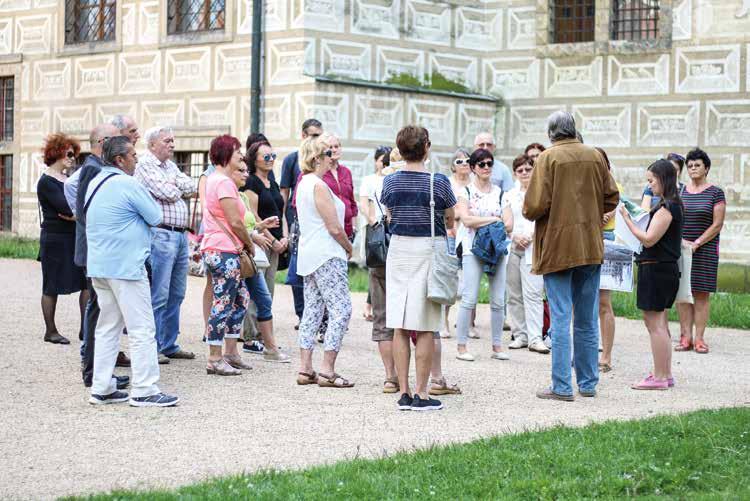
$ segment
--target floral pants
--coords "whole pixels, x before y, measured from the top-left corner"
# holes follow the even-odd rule
[[[346,260],[338,258],[333,258],[327,261],[311,274],[304,277],[304,310],[299,329],[299,340],[300,348],[312,351],[315,341],[315,335],[319,332],[326,310],[328,314],[328,323],[324,337],[324,351],[340,351],[343,337],[347,330],[352,313],[352,306],[348,283],[348,273]]]
[[[240,276],[240,269],[239,258],[237,254],[207,250],[203,252],[205,262],[211,274],[214,299],[209,317],[206,336],[208,344],[222,346],[224,338],[236,339],[240,337],[243,322],[249,301],[249,294],[245,282]]]

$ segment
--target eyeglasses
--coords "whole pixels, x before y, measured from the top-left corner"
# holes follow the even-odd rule
[[[454,165],[463,165],[464,163],[468,163],[468,160],[466,159],[458,159],[454,160]]]
[[[325,151],[324,150],[323,155],[324,155],[330,158],[333,156],[333,151],[330,149],[329,149]]]
[[[533,169],[533,167],[521,168],[520,167],[514,172],[519,173],[523,172],[527,173],[532,171]]]
[[[483,168],[488,168],[488,169],[493,167],[493,162],[489,161],[486,161],[482,162],[478,162],[476,165],[476,167]]]
[[[76,155],[75,154],[73,151],[69,151],[66,153],[66,157],[69,159],[74,159]]]
[[[263,160],[266,162],[271,162],[276,160],[277,156],[275,153],[270,153],[272,154],[267,154],[263,156]]]

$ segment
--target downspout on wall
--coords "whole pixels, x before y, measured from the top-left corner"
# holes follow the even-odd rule
[[[250,96],[250,105],[251,115],[250,132],[255,133],[260,132],[260,114],[261,98],[262,46],[263,41],[262,30],[263,0],[253,0],[252,23],[251,73]]]

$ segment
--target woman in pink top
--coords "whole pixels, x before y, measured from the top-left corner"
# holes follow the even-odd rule
[[[357,202],[354,196],[354,188],[352,174],[350,170],[345,166],[338,162],[342,156],[342,149],[340,139],[336,136],[330,135],[330,148],[332,152],[332,164],[331,169],[324,174],[322,179],[331,189],[336,196],[344,203],[345,209],[345,231],[350,241],[354,242],[356,223],[356,218],[358,214]]]
[[[254,245],[244,223],[245,207],[239,196],[238,190],[231,176],[235,171],[244,167],[244,159],[240,150],[241,144],[236,137],[224,135],[213,139],[210,148],[210,159],[217,170],[206,180],[206,203],[203,209],[204,235],[201,244],[204,260],[211,274],[214,296],[213,304],[208,321],[206,336],[209,347],[209,354],[206,370],[208,374],[226,376],[242,374],[240,369],[250,369],[249,365],[243,362],[237,348],[237,341],[240,336],[243,321],[249,301],[249,295],[245,282],[240,275],[239,251],[244,247],[250,255],[254,255]],[[225,346],[223,355],[221,346]]]

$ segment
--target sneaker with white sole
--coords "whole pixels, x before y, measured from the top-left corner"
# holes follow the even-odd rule
[[[551,350],[545,345],[543,341],[539,340],[537,340],[532,343],[528,348],[530,351],[539,353],[544,354],[548,354]]]
[[[285,354],[280,351],[272,351],[266,350],[263,355],[263,359],[267,362],[284,363],[290,363],[291,361],[289,356]]]
[[[521,338],[522,337],[517,337],[508,345],[509,349],[520,349],[524,348],[528,346],[528,344],[526,340]]]
[[[547,346],[551,351],[552,345],[552,341],[551,336],[547,336],[543,341],[546,347]]]
[[[474,339],[480,339],[480,335],[479,331],[476,327],[472,327],[469,332],[468,337]]]
[[[178,397],[162,393],[159,393],[145,397],[131,397],[129,402],[130,406],[137,407],[164,407],[175,406],[179,401]]]
[[[414,399],[406,393],[403,393],[397,403],[398,410],[411,410],[411,406]]]
[[[506,352],[502,351],[500,352],[493,352],[491,356],[492,359],[505,361],[506,360],[510,360],[510,355]]]
[[[475,357],[471,354],[469,352],[465,352],[463,353],[459,353],[455,356],[458,360],[470,362],[475,361]]]
[[[91,394],[89,399],[89,403],[93,405],[102,405],[118,403],[127,401],[129,397],[128,393],[120,391],[116,391],[112,393],[107,395]]]
[[[264,354],[265,347],[262,341],[256,340],[244,343],[242,348],[243,352],[251,354],[260,355]]]
[[[438,400],[430,398],[426,399],[421,399],[419,395],[415,394],[412,401],[411,406],[411,411],[430,411],[439,410],[443,408],[442,403]]]

